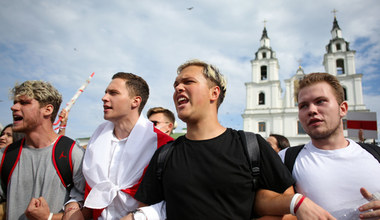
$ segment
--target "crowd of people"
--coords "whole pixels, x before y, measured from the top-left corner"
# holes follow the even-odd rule
[[[176,126],[175,117],[171,111],[162,107],[150,108],[145,118],[141,113],[149,97],[149,87],[145,80],[138,75],[122,72],[114,74],[102,98],[105,122],[99,125],[91,137],[85,150],[71,139],[64,136],[69,112],[63,110],[58,114],[62,100],[61,94],[48,82],[31,80],[16,85],[10,92],[15,105],[11,106],[13,122],[2,130],[0,138],[1,176],[0,198],[6,203],[5,212],[7,219],[121,219],[125,220],[206,219],[380,219],[380,179],[376,173],[380,173],[380,151],[378,146],[355,142],[344,137],[342,118],[347,114],[348,106],[344,98],[343,89],[336,77],[326,73],[311,73],[301,79],[295,96],[298,102],[299,119],[305,131],[310,137],[310,142],[301,146],[291,147],[286,137],[274,133],[265,139],[259,135],[224,127],[218,120],[218,110],[224,99],[227,89],[226,79],[214,65],[198,60],[190,60],[179,66],[174,81],[173,99],[178,118],[187,124],[187,133],[174,140],[170,135]],[[53,128],[53,123],[57,115],[62,119],[57,133]]]

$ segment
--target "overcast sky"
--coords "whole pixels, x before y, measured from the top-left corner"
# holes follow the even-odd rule
[[[18,82],[37,79],[51,82],[63,95],[62,109],[92,72],[96,72],[90,84],[71,109],[67,130],[67,135],[73,138],[88,137],[103,120],[103,111],[101,98],[113,74],[121,71],[134,73],[143,77],[150,86],[150,97],[143,114],[151,107],[162,106],[175,111],[172,99],[173,87],[177,67],[188,59],[198,58],[216,65],[227,78],[228,82],[227,96],[219,111],[219,119],[223,125],[237,129],[242,129],[243,125],[242,115],[244,111],[246,92],[244,83],[251,81],[251,68],[250,63],[259,47],[265,19],[272,48],[276,53],[279,61],[281,83],[295,74],[300,59],[305,73],[324,71],[322,64],[325,46],[329,43],[334,16],[331,10],[336,9],[338,22],[346,41],[350,42],[350,49],[356,50],[356,71],[363,74],[363,86],[364,100],[366,107],[375,112],[380,112],[380,0],[273,0],[269,1],[247,0],[126,0],[112,1],[90,0],[43,0],[30,1],[26,0],[0,0],[0,114],[0,124],[5,125],[12,122],[10,107],[12,103],[9,99],[9,90]],[[184,127],[183,122],[179,122],[179,129]]]

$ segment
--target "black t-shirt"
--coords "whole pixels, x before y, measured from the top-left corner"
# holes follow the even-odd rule
[[[156,175],[158,149],[151,161],[141,184],[135,196],[136,199],[146,204],[154,204],[166,199],[167,219],[249,219],[253,205],[253,188],[252,177],[249,166],[240,137],[237,131],[232,129],[227,129],[224,133],[213,139],[198,141],[189,140],[183,135],[176,140],[173,150],[169,156],[162,177],[162,183]],[[295,183],[288,170],[283,164],[280,158],[260,135],[257,135],[260,148],[260,173],[259,188],[272,190],[281,193]]]

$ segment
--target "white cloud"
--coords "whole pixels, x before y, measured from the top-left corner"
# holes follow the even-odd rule
[[[150,0],[138,1],[28,1],[0,1],[0,72],[1,76],[0,91],[0,123],[5,124],[11,121],[9,108],[8,91],[15,83],[30,79],[43,79],[51,82],[62,92],[65,104],[91,73],[96,72],[93,80],[74,106],[70,114],[68,134],[74,137],[89,136],[102,120],[102,105],[100,100],[113,74],[120,71],[132,72],[142,76],[150,84],[151,94],[144,112],[151,107],[160,105],[175,110],[172,101],[173,83],[178,65],[191,58],[199,58],[216,64],[229,80],[227,96],[220,110],[220,119],[223,124],[242,129],[242,116],[245,106],[245,83],[252,79],[250,62],[258,48],[263,28],[263,19],[267,20],[266,24],[272,47],[279,59],[281,80],[288,78],[295,73],[298,67],[297,60],[301,59],[305,72],[323,71],[322,61],[326,45],[330,41],[333,16],[331,12],[335,7],[338,11],[337,17],[345,39],[351,43],[351,49],[356,50],[357,72],[363,73],[363,87],[365,93],[375,97],[380,94],[379,84],[380,22],[380,4],[375,0],[364,1],[346,0],[343,5],[341,0],[303,1],[261,1],[255,0],[219,1],[215,0],[201,1],[154,1]],[[366,105],[371,108],[367,100]]]

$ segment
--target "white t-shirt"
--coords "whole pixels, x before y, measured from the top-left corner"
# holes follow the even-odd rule
[[[296,181],[296,191],[308,197],[313,201],[331,213],[348,206],[348,204],[355,204],[355,202],[363,199],[359,189],[362,187],[366,188],[370,193],[380,192],[380,163],[369,153],[354,141],[347,139],[351,143],[347,147],[335,150],[322,150],[317,148],[310,142],[302,149],[296,159],[292,174]],[[286,149],[279,152],[280,157],[284,161]]]

